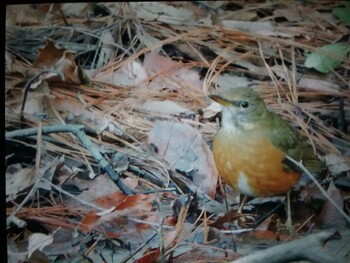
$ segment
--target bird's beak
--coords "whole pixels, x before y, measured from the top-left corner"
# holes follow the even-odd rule
[[[216,95],[209,95],[209,99],[210,98],[216,102],[224,106],[228,106],[232,104],[231,102],[224,98],[220,96]]]

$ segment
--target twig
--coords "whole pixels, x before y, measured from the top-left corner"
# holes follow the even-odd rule
[[[24,94],[22,102],[21,111],[21,118],[23,118],[23,115],[27,98],[28,93],[29,89],[34,89],[45,79],[55,76],[60,76],[64,81],[64,76],[59,72],[55,70],[43,70],[30,79],[26,84],[24,88]]]
[[[147,245],[151,242],[153,238],[157,236],[158,232],[156,230],[156,232],[152,234],[145,243],[141,245],[134,251],[128,256],[121,261],[123,263],[127,262],[132,258],[139,252]]]
[[[322,247],[327,241],[339,238],[339,233],[332,231],[327,231],[307,236],[303,238],[279,245],[257,252],[234,261],[234,263],[262,263],[266,262],[273,263],[289,262],[292,261],[307,260],[312,262],[325,263],[334,263],[332,262],[343,263],[348,262],[347,258],[338,256],[333,254],[326,253]]]
[[[57,190],[58,192],[62,193],[79,202],[82,204],[95,209],[101,212],[108,210],[103,208],[88,202],[79,198],[72,194],[71,194],[63,189],[57,186],[50,181],[45,178],[41,178],[41,180],[45,181],[47,183],[53,188]]]
[[[295,230],[285,241],[287,242],[291,240],[306,224],[316,215],[314,214],[312,215]]]
[[[349,224],[350,222],[350,217],[344,212],[342,208],[339,207],[337,203],[333,200],[323,188],[315,178],[306,168],[302,163],[303,162],[299,162],[290,157],[291,156],[286,155],[286,158],[292,162],[299,167],[302,171],[306,173],[320,190],[323,195],[327,198],[327,200],[331,202],[341,215],[342,214],[347,221]]]
[[[119,174],[116,173],[111,166],[107,161],[101,154],[98,149],[95,145],[88,137],[84,131],[86,126],[82,125],[74,125],[70,124],[68,125],[58,125],[48,126],[42,127],[42,133],[45,134],[61,132],[70,132],[77,136],[80,141],[90,152],[94,158],[99,164],[101,167],[109,176],[117,186],[121,189],[124,194],[130,195],[135,193],[125,185],[120,179]],[[13,138],[33,136],[38,134],[38,128],[30,128],[14,131],[4,133],[6,139]]]
[[[18,212],[24,205],[34,194],[40,184],[41,180],[50,169],[53,169],[56,160],[50,161],[52,162],[47,163],[45,169],[42,170],[41,173],[33,186],[26,196],[16,209],[7,217],[7,226],[8,228],[11,222],[18,224],[15,222],[18,222],[15,217],[15,216]],[[24,227],[27,224],[24,222],[20,224]],[[32,168],[34,169],[30,172],[37,172],[36,168]]]

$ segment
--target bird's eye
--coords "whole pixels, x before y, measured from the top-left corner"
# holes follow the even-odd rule
[[[248,108],[249,106],[249,102],[250,101],[244,100],[240,102],[240,107],[243,108]]]

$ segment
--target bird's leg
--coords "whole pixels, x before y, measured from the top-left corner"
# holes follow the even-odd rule
[[[243,207],[247,199],[247,195],[244,195],[244,197],[240,205],[238,211],[237,209],[237,213],[242,214]]]
[[[291,189],[289,189],[286,195],[287,197],[287,219],[285,223],[285,226],[288,232],[290,232],[290,233],[294,231],[294,228],[292,224],[291,211],[291,206],[290,202],[291,203],[290,199]]]
[[[245,194],[237,211],[239,218],[238,222],[241,227],[251,227],[256,224],[254,217],[251,217],[253,216],[248,214],[244,215],[243,212],[243,208],[248,198],[247,194],[246,196]]]

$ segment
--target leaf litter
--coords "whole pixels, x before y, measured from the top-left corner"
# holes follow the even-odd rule
[[[261,94],[270,109],[280,114],[303,132],[330,169],[318,178],[332,197],[349,214],[349,122],[350,110],[348,40],[349,27],[342,11],[349,7],[346,3],[327,1],[294,4],[250,1],[236,3],[224,1],[218,2],[81,3],[63,4],[7,5],[6,16],[5,97],[6,131],[62,124],[84,124],[88,129],[86,133],[97,149],[119,175],[122,182],[136,194],[127,197],[102,169],[92,155],[72,134],[56,133],[43,136],[39,145],[34,137],[6,140],[6,199],[8,222],[8,262],[21,262],[39,257],[56,263],[63,257],[70,259],[89,258],[95,262],[151,262],[158,261],[181,262],[226,262],[256,251],[258,246],[265,242],[271,247],[289,238],[278,222],[284,220],[283,204],[271,198],[250,203],[249,219],[256,230],[242,232],[244,226],[232,210],[238,206],[239,193],[226,188],[219,180],[210,148],[214,135],[219,126],[218,115],[220,109],[207,98],[207,94],[223,92],[235,86],[251,86]],[[341,236],[348,238],[348,225],[338,212],[307,184],[302,184],[295,189],[292,207],[293,216],[300,229],[288,239],[299,238],[331,227],[336,220]],[[22,113],[23,88],[29,80],[47,69],[56,72],[55,76],[42,78],[37,87],[28,90],[25,107]],[[59,162],[41,162],[39,171],[34,165],[37,150],[44,161],[60,156]],[[62,237],[69,243],[73,242],[81,249],[58,250]],[[120,166],[114,161],[116,153],[127,157],[127,162]],[[29,241],[41,236],[49,237],[46,242]],[[49,173],[41,180],[42,172],[48,169]],[[337,239],[328,243],[336,247]],[[298,199],[300,193],[308,198]],[[334,247],[329,253],[336,254]]]

